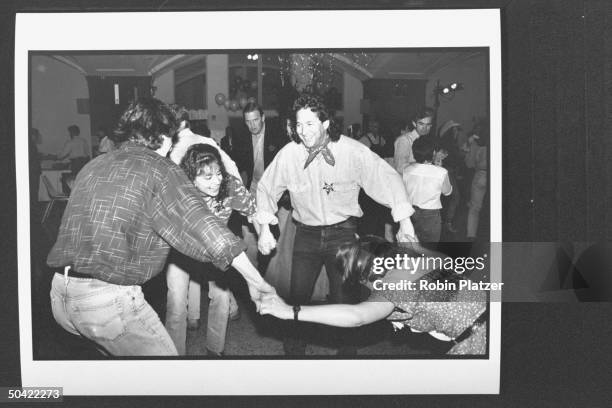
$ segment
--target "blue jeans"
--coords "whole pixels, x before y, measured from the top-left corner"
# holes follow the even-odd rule
[[[95,279],[88,279],[69,277],[56,273],[53,279],[50,295],[53,315],[58,324],[70,333],[87,338],[98,344],[103,353],[119,356],[177,356],[177,350],[155,311],[145,300],[140,286],[125,286],[112,284]]]

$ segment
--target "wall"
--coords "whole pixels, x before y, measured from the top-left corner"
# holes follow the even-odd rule
[[[32,66],[31,99],[31,113],[32,127],[38,128],[42,136],[42,143],[39,147],[40,151],[44,153],[56,154],[60,152],[64,144],[69,138],[67,130],[68,125],[76,124],[81,129],[81,134],[89,143],[91,148],[90,121],[89,114],[77,114],[77,98],[89,98],[88,86],[85,78],[81,73],[65,64],[47,56],[32,56],[31,61]]]
[[[153,86],[157,88],[154,96],[162,101],[170,104],[175,102],[174,88],[174,70],[170,70],[153,79]]]
[[[446,122],[451,119],[462,124],[463,129],[467,131],[472,128],[472,119],[476,116],[489,116],[488,105],[488,59],[486,55],[477,55],[466,60],[456,61],[443,69],[431,75],[426,87],[426,105],[434,108],[434,90],[439,79],[441,87],[454,81],[463,83],[464,89],[455,93],[453,99],[446,99],[440,96],[440,105],[438,110],[437,123],[438,128]]]

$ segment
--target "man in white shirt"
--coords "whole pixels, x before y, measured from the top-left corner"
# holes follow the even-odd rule
[[[294,102],[293,110],[296,115],[296,133],[293,137],[294,141],[283,148],[265,171],[258,185],[257,192],[258,211],[256,218],[262,226],[258,247],[262,253],[267,254],[277,245],[267,226],[276,223],[277,202],[285,190],[289,190],[296,227],[290,286],[290,302],[296,306],[310,302],[315,282],[324,264],[330,281],[330,302],[335,303],[355,302],[355,298],[342,287],[342,278],[335,261],[336,252],[342,244],[355,240],[356,224],[355,219],[363,214],[357,202],[360,188],[377,201],[391,208],[394,220],[400,223],[398,241],[414,241],[414,231],[410,218],[414,211],[409,201],[401,178],[389,164],[361,143],[338,133],[330,124],[328,113],[325,106],[315,97],[303,95]],[[306,343],[301,339],[287,338],[284,345],[286,354],[304,355]]]
[[[412,146],[415,140],[422,136],[425,136],[429,134],[433,124],[434,110],[428,107],[423,107],[414,116],[411,123],[413,128],[411,131],[403,133],[396,139],[394,146],[394,160],[395,168],[401,175],[406,166],[415,162],[412,149]]]
[[[405,167],[403,173],[403,180],[411,202],[415,210],[412,218],[418,239],[427,246],[435,247],[440,240],[441,230],[441,218],[440,211],[442,207],[440,198],[441,194],[449,196],[453,190],[449,179],[448,172],[445,168],[432,164],[434,156],[434,146],[432,141],[426,138],[419,138],[411,145],[416,162]]]

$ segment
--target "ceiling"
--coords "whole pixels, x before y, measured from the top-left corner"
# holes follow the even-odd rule
[[[457,63],[477,55],[482,55],[483,51],[476,50],[436,51],[409,50],[402,52],[368,53],[355,54],[343,53],[325,54],[325,58],[333,60],[335,64],[343,69],[350,71],[361,80],[372,78],[393,79],[426,79],[449,64]],[[87,76],[157,76],[169,70],[188,65],[204,58],[205,54],[92,54],[77,54],[54,55],[53,57],[63,62]]]

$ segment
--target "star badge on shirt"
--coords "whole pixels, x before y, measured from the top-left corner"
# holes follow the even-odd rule
[[[323,190],[324,190],[329,196],[330,192],[335,191],[334,189],[334,185],[335,184],[331,183],[324,182]]]

